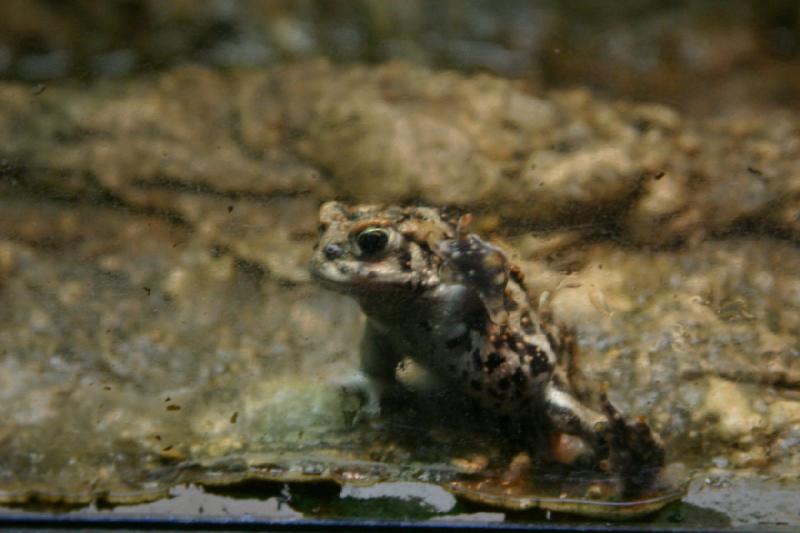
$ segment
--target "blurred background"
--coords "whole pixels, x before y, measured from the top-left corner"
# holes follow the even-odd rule
[[[288,61],[324,56],[336,62],[382,62],[396,58],[439,68],[489,72],[524,79],[537,89],[581,85],[615,96],[662,101],[693,112],[712,112],[739,105],[744,97],[754,105],[798,105],[800,69],[796,65],[800,52],[800,4],[792,0],[674,0],[570,1],[412,0],[393,2],[378,0],[329,1],[321,0],[122,0],[96,1],[6,0],[0,6],[0,79],[44,82],[65,77],[88,80],[157,71],[181,64],[194,63],[224,67],[261,67]]]

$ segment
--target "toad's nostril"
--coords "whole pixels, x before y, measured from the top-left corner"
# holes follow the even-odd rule
[[[324,251],[325,257],[329,260],[333,260],[338,258],[343,255],[343,249],[339,245],[333,244],[329,244],[324,247]]]

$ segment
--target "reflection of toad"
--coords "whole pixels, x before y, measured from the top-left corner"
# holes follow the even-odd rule
[[[572,392],[565,367],[573,350],[572,338],[530,303],[520,272],[501,249],[466,231],[468,216],[455,221],[433,208],[411,207],[348,206],[330,201],[321,208],[321,236],[312,260],[312,275],[324,286],[357,299],[368,318],[361,347],[362,392],[367,399],[362,409],[367,416],[380,413],[380,399],[398,389],[396,370],[401,360],[408,357],[433,377],[433,383],[456,388],[476,400],[490,413],[531,421],[551,442],[548,458],[567,464],[586,463],[622,476],[636,484],[646,484],[664,463],[664,450],[643,420],[629,425],[603,396],[601,413],[582,404]]]

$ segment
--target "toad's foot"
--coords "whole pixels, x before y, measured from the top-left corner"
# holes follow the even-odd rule
[[[383,412],[401,406],[407,406],[412,401],[414,392],[418,393],[432,390],[434,382],[428,373],[423,372],[416,368],[399,370],[402,365],[398,365],[398,372],[396,377],[387,380],[380,377],[373,376],[363,371],[357,371],[337,382],[343,396],[343,401],[345,416],[353,426],[362,422],[374,421],[379,418]],[[396,378],[401,378],[410,382],[400,381]],[[420,387],[419,391],[414,387]]]
[[[356,425],[360,422],[372,420],[378,418],[381,413],[381,400],[383,387],[375,380],[371,379],[362,372],[358,371],[337,383],[340,388],[343,395],[343,404],[348,407],[345,408],[346,416],[352,425]],[[349,408],[352,404],[349,398],[355,398],[358,404],[356,408]]]
[[[609,448],[609,471],[620,476],[627,490],[635,490],[645,488],[651,485],[660,472],[665,463],[665,451],[658,438],[640,416],[634,423],[627,422],[604,394],[601,399],[603,410],[608,419],[607,425],[604,432]]]

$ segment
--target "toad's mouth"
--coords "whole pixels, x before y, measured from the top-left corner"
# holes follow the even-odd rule
[[[414,291],[422,290],[431,286],[431,281],[415,272],[402,272],[390,271],[378,264],[372,265],[356,262],[337,261],[339,262],[312,262],[310,271],[313,279],[322,286],[327,289],[346,294],[359,293],[381,292]]]

